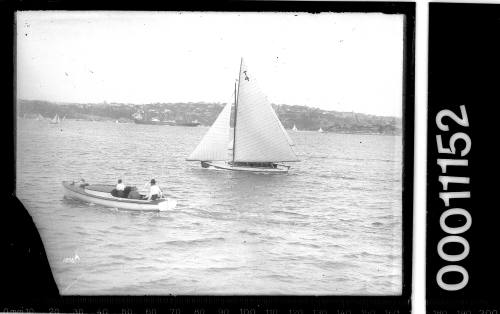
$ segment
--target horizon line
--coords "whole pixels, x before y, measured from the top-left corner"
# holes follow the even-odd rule
[[[106,105],[115,104],[122,104],[138,106],[142,106],[160,104],[197,104],[225,104],[225,102],[211,102],[203,101],[191,102],[193,101],[185,102],[158,102],[140,103],[142,104],[127,102],[118,102],[114,101],[108,102],[109,101],[95,102],[75,102],[55,101],[36,99],[29,99],[19,98],[15,101],[39,101],[57,104],[77,105],[82,104],[90,104],[97,105],[102,104]],[[330,112],[346,113],[357,114],[361,114],[369,116],[381,117],[390,118],[402,119],[402,116],[380,115],[373,114],[360,112],[350,111],[328,110],[316,107],[305,105],[297,105],[281,104],[271,103],[271,105],[282,106],[291,106],[304,107],[323,111]]]

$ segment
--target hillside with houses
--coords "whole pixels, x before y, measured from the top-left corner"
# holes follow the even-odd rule
[[[196,121],[205,126],[209,126],[214,122],[225,104],[219,103],[207,103],[203,102],[134,104],[126,103],[59,103],[36,100],[19,100],[17,107],[17,116],[27,118],[35,118],[41,116],[45,118],[51,118],[57,115],[70,119],[102,121],[106,120],[124,122],[133,122],[134,118],[153,118],[161,121],[170,120],[189,122]],[[326,132],[400,135],[402,131],[402,118],[378,116],[352,112],[329,111],[305,106],[293,106],[282,104],[273,104],[273,108],[286,129],[291,129],[295,126],[298,130],[316,131],[321,129]]]

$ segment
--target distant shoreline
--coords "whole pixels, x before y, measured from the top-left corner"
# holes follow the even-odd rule
[[[34,118],[41,116],[46,119],[50,119],[57,115],[71,119],[89,121],[117,121],[123,123],[133,123],[135,114],[140,111],[147,112],[149,116],[163,120],[198,121],[203,126],[210,126],[223,108],[223,104],[217,103],[160,103],[140,105],[136,104],[110,103],[91,104],[59,103],[36,100],[27,100],[19,99],[17,105],[17,115],[21,117]],[[279,118],[286,129],[291,129],[295,126],[299,131],[317,131],[321,128],[324,132],[344,134],[402,135],[402,119],[395,117],[378,116],[359,113],[330,111],[305,106],[273,105]]]

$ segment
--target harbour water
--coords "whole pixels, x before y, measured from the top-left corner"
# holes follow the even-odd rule
[[[199,142],[207,128],[146,125],[66,120],[57,125],[44,121],[17,119],[16,157],[17,195],[34,219],[44,244],[53,273],[61,294],[72,295],[164,295],[168,294],[271,295],[281,294],[316,295],[399,295],[402,288],[402,140],[400,136],[363,135],[289,131],[300,162],[292,164],[289,174],[258,174],[202,169],[198,162],[186,162],[186,158]],[[141,188],[153,177],[178,203],[174,211],[155,213],[142,213],[126,211],[65,199],[61,181],[85,178],[87,182],[114,184],[119,177],[127,184]]]

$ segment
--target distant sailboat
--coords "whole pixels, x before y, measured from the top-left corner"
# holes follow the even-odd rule
[[[294,131],[298,131],[298,129],[294,123],[292,130]]]
[[[320,127],[321,128],[317,131],[320,133],[323,133],[324,132],[322,128]]]
[[[238,83],[235,87],[235,102],[234,133],[230,136],[230,121],[232,101],[228,102],[196,148],[187,159],[191,161],[201,161],[202,167],[240,171],[282,173],[287,172],[290,167],[279,162],[294,162],[299,160],[292,149],[293,143],[280,121],[267,98],[260,90],[254,77],[250,73],[241,59]],[[232,141],[232,152],[228,153],[228,144]]]
[[[50,123],[53,124],[58,124],[60,123],[60,119],[58,115],[59,114],[56,114],[53,119],[52,119]]]
[[[44,117],[40,114],[38,114],[37,118],[35,119],[39,121],[44,119]]]

